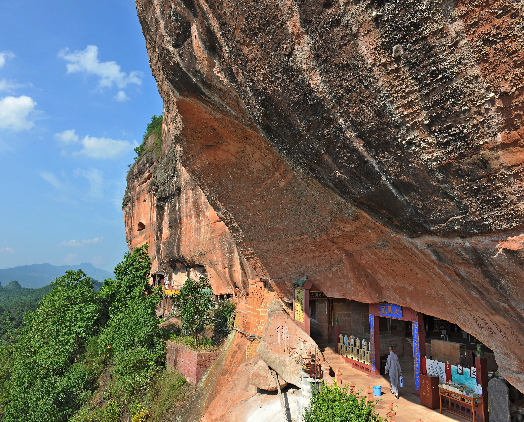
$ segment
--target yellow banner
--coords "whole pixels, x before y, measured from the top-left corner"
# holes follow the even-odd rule
[[[302,289],[295,289],[295,320],[304,323],[304,303],[305,291]]]
[[[163,293],[169,296],[177,295],[179,294],[179,290],[175,290],[167,289],[163,288]]]

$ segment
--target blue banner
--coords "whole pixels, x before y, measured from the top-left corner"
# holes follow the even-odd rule
[[[370,345],[371,365],[371,372],[375,372],[376,367],[375,366],[375,342],[374,333],[375,335],[374,329],[375,331],[374,322],[374,315],[370,314],[369,316],[370,328]]]
[[[415,388],[420,391],[420,356],[419,341],[418,322],[412,322],[413,346],[414,365],[415,377]]]
[[[396,305],[384,303],[380,303],[379,306],[380,316],[385,317],[397,318],[401,319],[402,317],[402,309],[400,305]]]

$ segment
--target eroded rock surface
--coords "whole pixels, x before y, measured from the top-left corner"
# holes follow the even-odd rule
[[[524,392],[524,211],[522,202],[524,149],[522,118],[524,110],[522,3],[508,0],[471,1],[231,0],[136,0],[153,72],[164,101],[164,134],[161,159],[167,174],[176,168],[178,177],[162,179],[155,192],[147,171],[132,170],[129,185],[132,198],[125,209],[129,246],[149,240],[158,262],[192,261],[210,268],[223,292],[245,287],[245,279],[257,276],[269,278],[273,290],[286,301],[292,297],[291,281],[305,274],[326,295],[371,303],[385,300],[454,322],[493,349],[503,376]],[[134,231],[141,218],[151,218],[140,231]]]

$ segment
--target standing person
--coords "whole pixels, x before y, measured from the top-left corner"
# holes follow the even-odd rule
[[[389,350],[389,354],[386,365],[385,370],[386,375],[389,371],[390,376],[391,388],[391,392],[396,395],[397,400],[399,398],[398,387],[399,375],[402,375],[400,364],[397,355],[393,351],[392,347],[390,345]]]

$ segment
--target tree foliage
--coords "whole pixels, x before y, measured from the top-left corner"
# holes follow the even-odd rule
[[[133,394],[143,393],[151,383],[154,375],[164,363],[165,351],[155,311],[160,299],[160,291],[147,292],[151,262],[145,245],[125,255],[123,260],[115,269],[115,279],[106,279],[99,293],[93,290],[93,281],[82,271],[68,271],[52,283],[52,290],[43,299],[35,310],[26,314],[24,318],[24,325],[16,342],[0,345],[0,417],[1,421],[59,422],[72,419],[96,388],[95,382],[104,368],[104,361],[111,376],[111,391],[100,414],[107,418],[117,420]],[[83,411],[78,414],[81,419],[90,413]]]
[[[0,343],[10,342],[18,334],[17,332],[22,325],[23,321],[23,317],[27,312],[35,310],[38,304],[46,294],[51,291],[52,286],[47,286],[37,289],[21,287],[17,280],[11,282],[6,286],[0,286]]]
[[[366,397],[362,397],[357,394],[348,393],[347,387],[342,388],[337,385],[331,387],[322,383],[319,390],[314,390],[310,405],[305,411],[304,422],[384,422],[375,409],[375,405],[368,403]]]
[[[76,361],[84,350],[86,343],[96,330],[100,309],[100,303],[94,290],[92,280],[82,271],[67,271],[64,276],[57,278],[52,284],[52,291],[46,295],[36,310],[25,314],[25,326],[22,330],[19,343],[15,347],[16,357],[7,386],[9,390],[9,400],[5,408],[6,413],[3,420],[7,422],[21,420],[33,421],[66,420],[74,411],[87,392],[90,379],[89,371]]]
[[[210,293],[211,286],[208,280],[204,277],[200,277],[198,281],[188,278],[185,282],[178,295],[174,297],[174,304],[178,310],[178,314],[182,321],[182,329],[185,334],[194,336],[196,342],[198,345],[198,334],[208,325],[212,322],[210,311],[213,306],[213,301]]]
[[[151,266],[147,245],[136,249],[131,253],[126,253],[123,261],[115,267],[115,280],[106,280],[100,294],[107,304],[108,316],[108,321],[101,333],[99,341],[100,352],[105,353],[113,359],[113,371],[120,376],[129,376],[140,372],[140,377],[136,378],[136,382],[149,377],[162,362],[165,355],[164,345],[156,316],[156,308],[161,298],[161,294],[159,289],[154,290],[148,294],[144,294],[150,288],[148,283]]]

